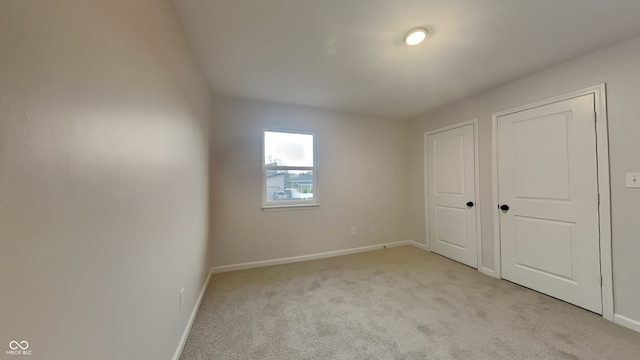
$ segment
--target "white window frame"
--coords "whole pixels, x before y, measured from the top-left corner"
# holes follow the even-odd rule
[[[262,129],[262,156],[261,160],[262,166],[262,179],[261,183],[262,193],[262,210],[319,207],[319,197],[318,174],[319,167],[318,144],[318,131],[286,128],[266,127]],[[266,165],[265,140],[265,132],[274,132],[309,135],[313,135],[313,166],[290,166]],[[306,200],[300,200],[268,201],[267,186],[267,171],[274,171],[272,170],[301,171],[312,171],[313,175],[313,198]]]

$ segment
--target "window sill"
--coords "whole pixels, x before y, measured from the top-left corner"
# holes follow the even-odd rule
[[[295,204],[290,205],[263,205],[262,208],[263,211],[276,211],[293,210],[297,210],[314,209],[319,207],[319,204]]]

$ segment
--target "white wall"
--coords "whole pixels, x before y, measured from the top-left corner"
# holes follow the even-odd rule
[[[114,359],[171,359],[207,275],[208,175],[207,123],[210,117],[211,96],[189,52],[171,2],[154,0],[56,0],[5,0],[0,2],[0,358],[19,358],[6,355],[11,340],[30,342],[31,360]],[[185,286],[185,307],[179,311],[179,290]]]
[[[417,241],[425,242],[424,198],[423,185],[423,132],[474,118],[479,118],[480,199],[482,221],[483,259],[485,266],[493,268],[492,189],[491,158],[491,117],[492,113],[602,83],[607,83],[612,207],[612,234],[615,311],[618,315],[640,322],[640,289],[638,282],[640,270],[640,189],[625,189],[625,171],[640,171],[640,120],[640,38],[636,38],[493,90],[446,106],[408,122],[408,162],[410,189],[416,192],[416,196],[409,199],[410,216],[409,237]]]
[[[313,254],[406,240],[405,169],[405,126],[403,122],[308,108],[223,97],[216,97],[214,101],[215,126],[212,133],[215,154],[211,160],[211,258],[214,266],[219,266]],[[319,207],[305,210],[261,211],[261,184],[262,130],[264,126],[317,130],[319,142]],[[350,236],[350,226],[357,226],[357,236]],[[370,225],[375,225],[375,232],[370,232]],[[329,235],[333,229],[335,237]]]

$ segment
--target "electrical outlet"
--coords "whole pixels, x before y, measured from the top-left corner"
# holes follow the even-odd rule
[[[375,232],[375,227],[376,226],[372,225],[370,227],[370,232]]]
[[[356,227],[351,227],[351,235],[356,235]]]
[[[640,172],[636,172],[632,173],[626,173],[626,187],[629,188],[640,188]]]
[[[182,310],[184,303],[184,287],[182,287],[180,291],[180,296],[179,309]]]

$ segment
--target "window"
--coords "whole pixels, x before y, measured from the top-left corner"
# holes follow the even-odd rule
[[[263,129],[263,180],[262,184],[263,190],[262,208],[292,207],[297,206],[318,206],[318,187],[317,183],[318,167],[317,142],[317,133],[312,131],[272,129]]]

